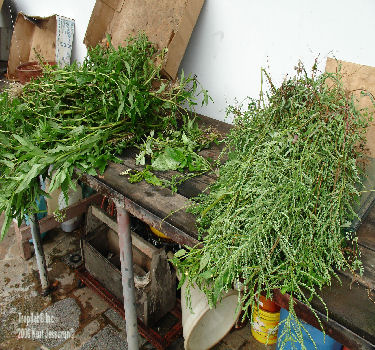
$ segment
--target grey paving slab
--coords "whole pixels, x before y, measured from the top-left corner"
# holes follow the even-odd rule
[[[126,328],[126,323],[124,319],[122,318],[120,314],[113,309],[109,308],[104,314],[115,326],[121,330],[125,330]]]
[[[92,321],[88,324],[81,330],[76,332],[73,337],[66,342],[60,347],[59,346],[59,350],[74,350],[79,348],[91,340],[91,339],[95,334],[99,332],[102,327],[100,316],[99,318]]]
[[[81,311],[75,300],[71,298],[68,298],[57,302],[45,309],[40,314],[32,315],[27,315],[30,316],[35,317],[35,319],[24,323],[23,332],[31,333],[33,340],[37,340],[44,346],[48,348],[54,348],[60,345],[73,336],[79,326],[80,317]]]
[[[99,332],[88,342],[78,350],[128,350],[127,341],[120,337],[118,332],[111,326],[107,326]]]
[[[104,314],[105,318],[106,317],[120,330],[119,334],[121,338],[126,339],[126,323],[124,319],[122,318],[120,314],[113,309],[108,309]],[[141,336],[139,334],[138,343],[140,348],[144,346],[147,342],[147,340]]]

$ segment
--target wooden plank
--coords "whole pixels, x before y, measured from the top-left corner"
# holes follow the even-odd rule
[[[183,196],[190,198],[194,197],[206,190],[208,186],[214,182],[217,178],[216,174],[211,171],[204,174],[185,181],[185,182],[178,186],[177,192]],[[197,115],[198,124],[202,129],[213,128],[223,137],[229,132],[232,127],[232,125],[204,116]],[[140,171],[145,167],[136,165],[135,158],[139,151],[137,148],[133,147],[134,148],[127,149],[121,157],[125,166],[130,169]],[[199,152],[200,155],[207,159],[217,160],[223,149],[224,144],[220,143],[219,145],[214,144],[213,143],[209,149],[205,149]],[[160,179],[171,180],[173,176],[181,175],[181,173],[174,171],[168,171],[164,172],[154,172]],[[221,159],[224,161],[225,157]]]
[[[375,253],[375,207],[373,207],[369,212],[366,218],[365,218],[363,222],[360,226],[357,231],[358,239],[359,244],[371,250]]]
[[[203,192],[209,185],[215,181],[216,175],[208,173],[203,175],[195,177],[186,181],[180,185],[178,187],[177,193],[185,197],[190,198],[194,197]],[[135,156],[137,152],[131,153],[126,152],[121,158],[125,167],[133,170],[140,171],[145,170],[143,166],[136,165]],[[164,171],[166,172],[158,171],[154,171],[155,175],[160,178],[166,180],[170,181],[173,176],[181,176],[181,173],[174,171]],[[128,176],[124,176],[123,180],[127,182]],[[217,151],[217,156],[219,153]]]
[[[360,260],[362,261],[364,271],[362,276],[359,275],[355,276],[349,271],[340,271],[340,274],[344,275],[353,281],[357,282],[366,288],[370,290],[375,290],[375,252],[363,246],[358,246],[361,254]]]
[[[142,214],[131,204],[129,210],[135,216],[159,229],[165,228],[164,233],[177,242],[189,242],[189,246],[198,243],[196,239],[198,236],[197,229],[195,225],[195,218],[192,214],[186,213],[185,209],[191,205],[189,198],[193,197],[201,193],[210,184],[216,179],[214,174],[206,174],[187,181],[178,188],[178,193],[173,193],[167,189],[158,187],[148,184],[144,181],[136,184],[130,184],[125,176],[119,174],[130,168],[140,170],[144,168],[136,166],[134,158],[137,152],[134,148],[126,151],[122,157],[125,163],[121,164],[110,163],[104,174],[99,178],[92,178],[85,176],[83,180],[85,180],[95,187],[105,196],[107,191],[110,198],[112,190],[128,199],[155,216],[150,222],[149,217],[142,217]],[[199,124],[202,128],[213,127],[219,132],[224,135],[230,130],[232,126],[226,123],[203,116],[199,116]],[[214,145],[208,150],[202,151],[202,155],[216,160],[221,151],[222,145]],[[169,223],[180,230],[181,239],[167,231],[170,228],[165,226],[165,222]],[[156,175],[166,179],[172,179],[170,178],[178,172],[160,172]],[[189,236],[194,239],[189,240]]]
[[[231,129],[232,129],[233,125],[227,123],[222,121],[205,116],[200,114],[196,114],[197,118],[198,124],[202,129],[207,128],[213,128],[219,132],[220,134],[224,135],[228,134]]]
[[[157,216],[161,221],[165,219],[176,227],[195,238],[197,237],[197,230],[195,224],[195,218],[192,214],[186,213],[185,209],[192,204],[186,197],[173,193],[168,189],[153,186],[143,181],[139,183],[132,184],[119,174],[127,169],[124,165],[112,163],[107,169],[100,180],[111,188],[128,198]]]
[[[361,259],[364,269],[363,275],[359,278],[358,282],[363,284],[365,287],[370,289],[371,290],[375,291],[375,252],[365,247],[360,247],[361,255]],[[375,309],[375,305],[374,303],[374,307]],[[374,318],[374,322],[375,324],[375,320]]]
[[[368,289],[357,283],[352,283],[352,279],[342,276],[341,279],[342,284],[335,279],[332,282],[332,286],[323,288],[321,295],[326,304],[329,311],[329,317],[352,332],[358,335],[375,346],[375,302],[369,298]],[[324,306],[318,301],[314,299],[313,304],[314,308],[325,314]],[[371,296],[374,300],[374,295]]]
[[[365,222],[365,223],[361,225],[357,232],[358,236],[358,240],[359,244],[373,251],[374,255],[375,253],[375,225],[368,222]]]
[[[176,213],[170,213],[170,215],[163,219],[147,209],[143,207],[108,185],[100,179],[86,174],[81,174],[81,180],[100,193],[115,202],[115,204],[124,207],[131,214],[147,224],[156,228],[177,243],[181,245],[195,246],[200,243],[194,237],[183,230],[177,227],[170,221],[170,217]]]

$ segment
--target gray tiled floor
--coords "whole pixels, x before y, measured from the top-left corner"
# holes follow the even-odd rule
[[[78,289],[76,277],[73,272],[63,261],[67,253],[76,251],[79,247],[79,241],[77,233],[66,234],[58,230],[48,233],[43,245],[45,249],[50,279],[58,281],[58,289],[49,297],[40,297],[37,291],[40,289],[35,258],[25,261],[18,256],[18,249],[12,228],[7,236],[0,243],[0,308],[0,350],[46,350],[50,349],[69,350],[106,350],[127,349],[126,342],[125,322],[109,305],[87,287]],[[213,350],[244,350],[275,349],[275,346],[267,347],[255,341],[251,335],[249,324],[242,329],[230,332]],[[42,312],[54,316],[56,322],[51,324],[27,324],[20,319],[20,315],[24,316],[37,315]],[[27,329],[41,330],[47,328],[52,331],[50,339],[41,339],[34,336],[27,337],[25,333]],[[182,336],[172,344],[168,350],[182,350],[184,346]],[[154,349],[145,339],[140,338],[141,349]],[[68,339],[56,338],[57,335],[66,335],[65,331],[71,332]],[[0,216],[0,227],[3,222]]]

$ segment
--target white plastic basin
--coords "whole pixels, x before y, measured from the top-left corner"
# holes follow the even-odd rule
[[[232,328],[239,316],[241,309],[237,310],[238,298],[238,292],[234,290],[229,291],[222,299],[214,309],[210,309],[205,294],[197,288],[191,288],[191,310],[186,304],[186,284],[183,284],[181,292],[182,324],[183,328],[184,344],[185,350],[205,350],[209,349],[219,342]]]

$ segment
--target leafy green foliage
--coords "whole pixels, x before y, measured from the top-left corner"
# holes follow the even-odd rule
[[[145,170],[124,174],[129,176],[129,181],[135,183],[144,180],[149,183],[158,186],[168,187],[177,192],[177,185],[188,179],[202,174],[211,169],[210,162],[197,153],[201,150],[208,147],[211,143],[216,141],[218,137],[217,133],[210,129],[204,131],[200,129],[194,119],[185,119],[180,129],[172,129],[167,132],[161,133],[156,137],[154,130],[139,147],[140,151],[136,158],[136,164],[145,166]],[[169,170],[181,172],[181,175],[176,175],[170,180],[161,179],[156,176],[154,171],[169,171]],[[150,164],[145,164],[148,160]]]
[[[342,87],[339,74],[327,74],[308,76],[300,66],[297,75],[284,81],[278,89],[270,81],[270,91],[266,102],[262,93],[259,100],[250,100],[247,106],[231,107],[227,110],[235,116],[235,125],[227,141],[228,161],[219,168],[220,176],[207,193],[200,195],[191,210],[196,216],[203,242],[202,246],[182,251],[173,260],[183,276],[181,283],[187,282],[188,286],[195,284],[205,292],[211,305],[215,305],[224,293],[240,281],[245,287],[240,303],[245,311],[257,305],[256,295],[262,293],[271,298],[273,289],[280,289],[282,293],[290,293],[290,317],[286,320],[282,342],[290,339],[291,317],[295,316],[293,297],[297,298],[308,305],[313,297],[320,298],[318,294],[320,288],[331,283],[332,276],[338,277],[336,271],[340,269],[362,270],[354,236],[343,228],[356,217],[352,206],[359,198],[360,170],[358,163],[363,156],[360,146],[364,144],[364,131],[368,123],[368,116],[357,109]],[[301,323],[297,325],[298,342],[302,343]]]
[[[74,184],[73,180],[75,169],[93,175],[103,172],[109,161],[117,161],[116,154],[120,154],[125,147],[137,143],[152,130],[162,131],[172,129],[177,126],[180,114],[196,104],[197,81],[191,77],[184,77],[173,83],[160,78],[160,67],[154,63],[163,59],[164,52],[159,53],[143,34],[135,39],[129,39],[127,46],[116,49],[109,43],[107,48],[98,46],[90,50],[82,65],[74,64],[63,69],[45,67],[44,76],[29,83],[16,93],[12,89],[0,95],[0,212],[5,211],[5,222],[1,231],[2,238],[7,230],[13,217],[21,221],[25,213],[37,212],[35,198],[45,194],[40,188],[38,176],[51,177],[50,192],[59,187],[66,193]],[[52,175],[48,175],[48,170],[52,166],[54,171]],[[208,92],[202,90],[204,98]]]

